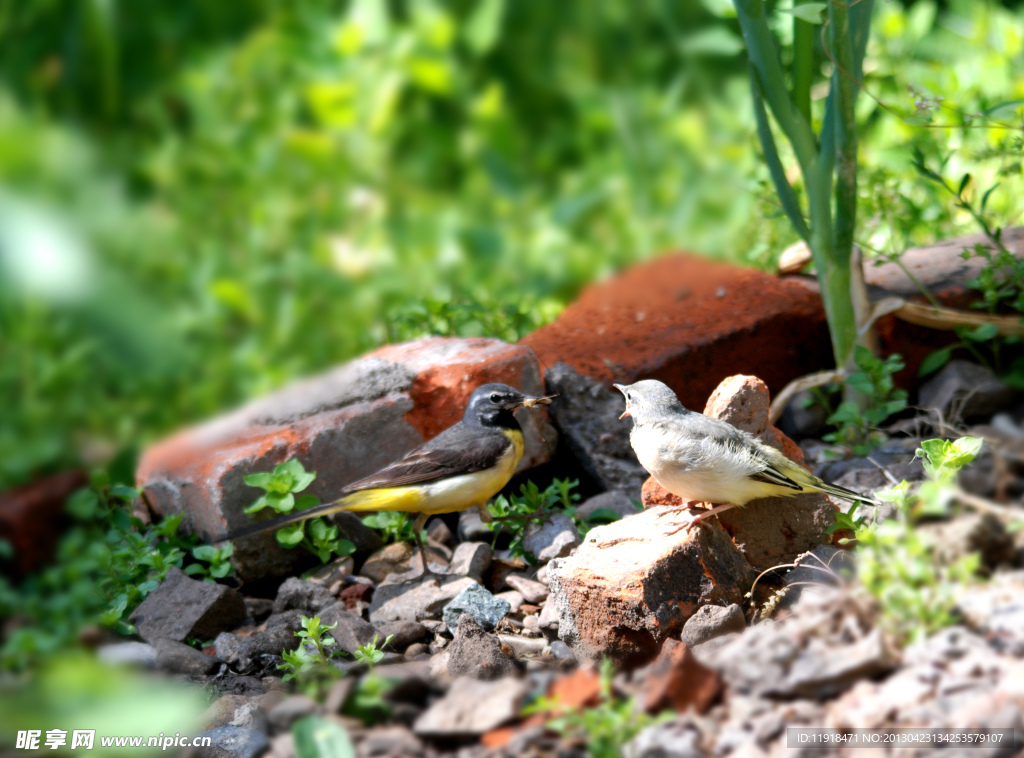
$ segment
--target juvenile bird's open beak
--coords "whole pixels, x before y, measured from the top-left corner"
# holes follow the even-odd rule
[[[550,405],[555,397],[559,396],[557,395],[543,397],[525,396],[522,402],[522,407],[531,408],[541,405]]]
[[[630,416],[629,404],[627,399],[626,409],[619,417],[620,420]],[[622,385],[618,384],[613,384],[613,386],[625,395],[626,387]]]

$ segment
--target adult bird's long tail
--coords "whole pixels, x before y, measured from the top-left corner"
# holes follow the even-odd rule
[[[355,491],[337,500],[254,523],[215,539],[214,542],[230,541],[266,531],[273,530],[312,518],[347,511],[369,511],[392,510],[415,511],[415,503],[418,493],[412,487],[398,487],[394,488],[378,488]]]

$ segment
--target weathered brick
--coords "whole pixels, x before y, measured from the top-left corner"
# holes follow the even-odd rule
[[[469,395],[480,384],[500,380],[535,395],[543,392],[537,360],[530,348],[488,339],[454,339],[432,338],[386,347],[319,376],[296,382],[240,409],[166,439],[145,451],[135,478],[157,514],[186,513],[186,525],[207,540],[252,523],[252,517],[242,513],[261,493],[243,482],[245,474],[266,470],[295,456],[318,477],[307,491],[327,503],[348,483],[373,473],[460,419]],[[286,575],[301,567],[307,559],[301,551],[281,549],[270,532],[238,541],[233,559],[243,581]],[[548,461],[554,448],[556,435],[543,412],[520,412],[527,445],[521,469]]]

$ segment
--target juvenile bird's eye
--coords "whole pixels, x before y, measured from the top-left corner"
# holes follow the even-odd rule
[[[489,399],[492,403],[497,404],[501,401],[501,396],[496,393],[491,395]]]

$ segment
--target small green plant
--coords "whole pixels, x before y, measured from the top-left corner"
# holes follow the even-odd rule
[[[355,659],[359,662],[368,665],[372,671],[373,667],[383,659],[385,654],[383,649],[391,644],[394,638],[393,634],[388,636],[378,648],[378,637],[377,635],[368,643],[364,645],[358,645],[355,655]]]
[[[914,494],[906,480],[889,489],[877,493],[878,498],[896,506],[896,517],[877,524],[857,523],[856,536],[858,543],[858,574],[861,582],[880,603],[886,625],[903,641],[920,639],[941,628],[956,622],[954,608],[957,596],[965,584],[975,580],[980,566],[980,555],[972,553],[947,566],[940,565],[935,556],[935,544],[922,532],[914,528],[915,516],[947,514],[957,491],[956,481],[959,471],[976,457],[982,446],[982,439],[964,437],[953,441],[938,439],[923,441],[916,455],[923,459],[927,479]]]
[[[824,435],[825,440],[851,450],[855,456],[867,455],[888,437],[876,427],[888,418],[904,409],[907,404],[907,391],[895,388],[893,376],[904,368],[902,357],[895,354],[883,359],[877,358],[867,349],[859,345],[854,348],[854,361],[859,370],[847,377],[844,384],[860,393],[866,400],[866,408],[852,401],[842,402],[830,416],[827,422],[838,427],[837,431]]]
[[[641,731],[649,726],[671,718],[673,714],[667,713],[654,717],[647,715],[633,698],[625,699],[616,698],[612,690],[613,666],[610,660],[606,659],[601,662],[600,674],[601,690],[599,705],[575,711],[567,711],[558,703],[557,698],[543,697],[539,698],[525,708],[522,715],[540,714],[553,717],[545,724],[546,728],[557,733],[565,739],[577,741],[586,745],[586,754],[594,758],[617,758],[622,755],[624,746]]]
[[[306,489],[316,478],[316,472],[307,472],[297,458],[277,465],[272,472],[260,472],[244,476],[245,484],[265,490],[264,494],[245,510],[246,513],[255,513],[269,507],[279,514],[287,514],[297,510],[304,510],[320,505],[320,500],[312,494],[296,495]],[[318,557],[321,563],[327,563],[332,557],[350,555],[355,552],[355,545],[350,540],[340,537],[338,527],[327,523],[323,518],[315,518],[282,527],[276,531],[275,536],[278,543],[289,549],[300,546]]]
[[[394,511],[382,511],[363,517],[363,523],[379,532],[384,542],[388,544],[395,542],[409,542],[415,539],[413,528],[415,522],[406,513]],[[426,542],[426,529],[421,534],[421,539]]]
[[[275,466],[272,472],[259,472],[246,475],[242,479],[247,485],[262,489],[266,492],[251,505],[244,510],[248,514],[256,513],[268,507],[277,513],[284,514],[291,512],[296,506],[297,502],[296,494],[305,490],[316,478],[316,472],[307,472],[298,459],[291,459]],[[306,494],[306,498],[315,497]],[[307,504],[299,507],[311,507]]]
[[[301,616],[302,629],[294,634],[303,641],[294,650],[281,652],[283,661],[277,668],[286,671],[283,681],[293,681],[311,698],[318,699],[323,695],[326,685],[342,675],[341,671],[329,662],[338,651],[327,649],[336,644],[335,639],[326,633],[336,627],[337,623],[325,627],[318,616],[309,617]]]
[[[211,545],[200,545],[193,548],[191,552],[197,562],[189,565],[183,570],[187,574],[193,576],[202,576],[206,582],[213,582],[217,579],[225,578],[233,574],[234,568],[230,561],[233,551],[233,546],[230,542],[218,548]]]
[[[366,724],[373,724],[385,721],[390,717],[391,707],[385,697],[394,684],[390,681],[376,675],[375,667],[385,656],[384,649],[394,640],[394,635],[390,635],[378,646],[378,635],[365,645],[359,645],[355,654],[356,661],[369,666],[369,673],[361,679],[355,692],[346,704],[345,711],[348,715],[358,718]]]
[[[74,523],[58,544],[55,561],[16,586],[0,575],[0,617],[18,619],[0,648],[0,668],[19,670],[46,656],[71,647],[82,628],[92,625],[106,626],[123,634],[135,633],[128,616],[166,577],[171,568],[180,568],[191,575],[215,570],[227,577],[230,568],[212,561],[210,570],[203,566],[202,550],[197,557],[195,537],[178,535],[182,515],[172,516],[147,527],[127,510],[140,493],[133,488],[113,481],[108,471],[97,471],[91,476],[89,486],[72,493],[64,507]],[[221,559],[231,555],[221,551]]]
[[[531,481],[520,486],[520,495],[499,495],[488,507],[489,514],[497,520],[488,524],[488,529],[494,533],[495,544],[499,534],[506,531],[511,534],[510,550],[513,557],[522,557],[531,563],[535,561],[534,557],[523,548],[523,541],[527,528],[532,523],[540,523],[548,516],[554,513],[560,513],[572,518],[576,517],[574,503],[580,499],[580,495],[572,491],[579,485],[579,480],[567,480],[555,479],[544,491]]]
[[[987,188],[977,203],[971,201],[970,190],[975,181],[970,173],[964,173],[956,187],[941,174],[952,153],[940,162],[937,170],[930,167],[922,151],[915,146],[913,164],[920,175],[942,188],[953,197],[955,206],[969,214],[989,241],[964,250],[961,255],[964,260],[981,259],[984,264],[977,277],[966,283],[981,294],[981,299],[972,304],[974,308],[984,310],[991,315],[1010,310],[1024,318],[1024,260],[1013,254],[1002,240],[1002,228],[990,221],[987,210],[989,199],[1001,183],[997,182]],[[1021,342],[1019,337],[1000,338],[998,329],[994,323],[984,323],[972,328],[960,327],[956,331],[960,341],[934,352],[923,362],[919,373],[923,376],[938,370],[950,360],[953,352],[959,349],[968,349],[979,362],[1003,374],[1005,381],[1018,388],[1024,388],[1024,356],[1017,350],[1012,361],[1005,361],[1003,354],[1005,346],[1018,347]]]

